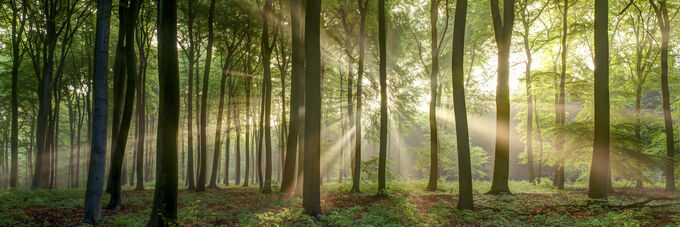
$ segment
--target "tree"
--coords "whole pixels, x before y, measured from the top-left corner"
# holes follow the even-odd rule
[[[595,46],[594,94],[594,140],[592,161],[591,165],[589,182],[588,197],[594,199],[607,199],[607,193],[609,188],[610,154],[610,121],[609,110],[610,106],[609,97],[609,53],[608,30],[608,0],[595,0],[594,44]]]
[[[189,45],[188,50],[184,52],[187,55],[189,63],[188,76],[187,101],[187,131],[188,135],[187,168],[187,179],[188,189],[191,190],[195,189],[194,177],[195,177],[194,169],[195,169],[194,165],[193,132],[193,94],[193,82],[195,47],[193,31],[194,33],[193,25],[195,17],[195,10],[194,8],[195,0],[188,0],[187,2],[188,6],[186,12],[188,21],[187,23],[188,27]]]
[[[153,206],[148,226],[170,226],[177,225],[177,189],[178,185],[177,150],[177,139],[179,119],[179,77],[177,44],[177,0],[158,0],[158,57],[159,97],[159,109],[156,157],[157,164]]]
[[[145,5],[142,3],[140,10],[140,16],[136,34],[140,62],[137,80],[137,93],[138,98],[136,100],[137,119],[136,131],[137,129],[136,159],[136,166],[137,182],[135,190],[144,190],[144,158],[146,135],[146,101],[147,97],[146,92],[146,83],[148,62],[148,58],[151,47],[151,41],[153,33],[155,29],[155,23],[153,23],[151,18],[153,10],[150,5]]]
[[[111,12],[111,0],[97,0],[97,7],[96,32],[95,38],[93,88],[94,98],[94,107],[92,125],[92,131],[91,148],[84,208],[84,223],[94,224],[100,219],[100,207],[104,178],[104,174],[106,150],[106,134],[107,112],[107,85],[109,33]]]
[[[379,72],[380,74],[380,127],[380,149],[379,158],[378,181],[378,188],[379,194],[385,193],[386,188],[385,181],[387,146],[388,119],[387,106],[387,95],[386,72],[386,42],[385,13],[386,15],[385,6],[385,0],[379,0],[378,14],[379,20],[379,38],[380,60]]]
[[[208,41],[206,49],[207,49],[203,81],[203,94],[201,102],[201,137],[200,135],[201,142],[200,169],[198,183],[196,190],[199,191],[205,191],[206,178],[207,172],[207,109],[208,85],[211,65],[213,41],[214,37],[213,30],[213,20],[215,4],[215,0],[211,0],[208,18]],[[217,163],[219,159],[219,147],[215,147],[215,155],[213,167],[213,175],[216,175]]]
[[[566,101],[565,88],[566,71],[567,57],[567,39],[568,25],[567,21],[569,5],[568,0],[563,0],[562,23],[561,52],[561,68],[558,87],[559,87],[557,97],[555,109],[556,111],[555,118],[556,116],[556,122],[558,127],[564,127],[566,120],[566,112],[565,105]],[[563,158],[560,157],[556,165],[553,185],[560,189],[564,189],[564,173]],[[564,143],[564,139],[562,137],[558,137],[554,147],[558,155],[562,155]]]
[[[672,120],[670,106],[670,95],[668,81],[668,60],[669,50],[670,28],[670,20],[669,18],[666,0],[660,0],[658,6],[657,5],[654,0],[649,0],[650,4],[654,10],[662,36],[661,43],[661,64],[662,102],[664,113],[664,119],[666,139],[666,153],[669,161],[665,169],[666,181],[666,191],[672,192],[676,191],[674,174],[675,160],[674,142]]]
[[[509,139],[510,133],[509,129],[510,123],[509,77],[509,62],[512,32],[514,20],[514,0],[503,0],[503,13],[502,18],[500,13],[498,0],[490,0],[493,24],[498,52],[498,63],[497,74],[496,105],[497,107],[496,124],[495,154],[492,184],[489,194],[511,193],[508,186],[509,166]]]
[[[320,140],[321,132],[320,128],[321,124],[321,75],[320,32],[320,22],[321,0],[307,0],[306,4],[305,25],[305,60],[306,64],[305,69],[305,134],[304,141],[305,145],[304,164],[305,174],[304,174],[302,203],[305,214],[315,217],[321,216],[320,191],[320,151],[321,147]]]
[[[111,164],[109,176],[109,180],[107,186],[107,192],[111,194],[111,199],[106,209],[119,210],[121,207],[121,177],[125,173],[121,173],[129,130],[131,122],[136,85],[137,70],[136,65],[137,61],[134,48],[134,37],[137,17],[139,13],[140,1],[136,0],[130,0],[119,7],[125,7],[125,14],[127,18],[124,21],[125,25],[124,40],[125,38],[124,55],[125,63],[121,65],[125,66],[126,82],[126,87],[123,110],[117,136],[112,144],[114,143],[111,155]]]
[[[365,52],[364,54],[365,45],[366,19],[368,3],[368,0],[358,0],[358,4],[360,15],[359,45],[359,60],[357,84],[356,99],[357,104],[355,126],[355,139],[353,167],[352,178],[352,185],[351,192],[360,192],[361,152],[361,142],[362,138],[361,133],[362,98],[362,85],[364,70],[364,64]]]
[[[18,128],[18,96],[17,92],[18,88],[18,80],[19,68],[23,59],[25,52],[21,47],[22,43],[24,30],[26,22],[27,2],[22,0],[21,7],[16,0],[10,0],[9,4],[12,12],[11,21],[11,40],[12,52],[11,91],[11,133],[10,138],[11,160],[10,187],[14,188],[18,187]]]
[[[544,3],[539,10],[530,11],[529,6],[532,2],[527,0],[522,0],[520,3],[522,6],[520,17],[523,30],[521,33],[522,38],[522,42],[527,60],[525,66],[525,77],[527,97],[526,143],[528,174],[529,182],[534,182],[535,178],[533,148],[533,108],[532,79],[531,68],[533,61],[532,55],[537,51],[541,49],[546,42],[537,45],[535,41],[530,41],[531,30],[530,30],[535,21],[539,18],[543,11],[548,5],[549,2]]]
[[[272,50],[276,42],[276,37],[274,36],[272,44],[270,44],[269,37],[269,24],[271,9],[272,11],[273,0],[266,0],[262,13],[263,23],[262,41],[263,61],[263,69],[264,73],[263,84],[263,103],[264,111],[261,113],[265,115],[260,119],[264,119],[264,135],[260,130],[260,138],[265,137],[265,174],[263,184],[261,182],[262,188],[262,193],[267,194],[271,193],[272,158],[271,135],[271,89],[272,91],[271,80],[270,63]],[[277,35],[275,31],[273,35]]]
[[[457,207],[461,210],[465,209],[470,210],[474,209],[472,190],[472,179],[468,130],[467,121],[467,117],[465,100],[464,65],[464,47],[467,5],[467,0],[457,0],[456,6],[454,27],[452,66],[454,106],[458,154],[459,182],[459,201]]]
[[[298,149],[303,146],[298,146],[298,142],[300,135],[300,122],[304,121],[299,109],[303,106],[304,100],[304,92],[303,88],[304,72],[304,31],[303,23],[304,15],[304,8],[302,7],[304,0],[290,0],[291,20],[291,35],[292,39],[291,56],[292,71],[291,73],[290,116],[290,122],[286,147],[286,155],[282,180],[281,185],[281,192],[291,195],[294,191],[296,180],[295,172],[296,156]]]
[[[430,168],[429,179],[427,187],[428,191],[437,191],[437,183],[439,176],[439,156],[438,158],[439,145],[437,125],[436,115],[437,101],[437,90],[438,84],[437,79],[439,72],[439,51],[437,22],[439,14],[439,6],[440,0],[430,0],[430,21],[431,39],[430,39],[432,68],[430,72],[430,105],[429,114],[430,136]]]

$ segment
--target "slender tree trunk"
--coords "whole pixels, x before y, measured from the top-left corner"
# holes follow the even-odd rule
[[[271,44],[269,42],[269,18],[272,8],[273,0],[266,0],[262,16],[263,18],[263,32],[262,34],[264,78],[263,82],[264,100],[262,104],[264,108],[263,115],[265,116],[260,118],[264,120],[264,133],[260,137],[264,136],[265,148],[265,167],[264,180],[262,186],[262,193],[267,194],[271,193],[272,157],[271,134],[271,92],[272,88],[271,81],[270,63],[272,48]],[[276,42],[275,38],[272,42]]]
[[[379,158],[378,181],[378,186],[379,194],[385,193],[386,187],[385,179],[386,171],[387,147],[387,139],[388,127],[387,120],[388,122],[387,104],[386,63],[387,59],[386,54],[386,24],[385,19],[386,15],[385,6],[385,0],[379,0],[379,16],[379,38],[380,60],[380,87],[381,107],[380,114],[381,112],[380,125],[380,149]]]
[[[235,166],[235,185],[240,185],[241,163],[240,142],[240,130],[239,117],[240,117],[237,112],[238,107],[234,107],[232,115],[233,113],[235,121],[236,142],[235,147],[236,145]],[[247,186],[248,176],[247,177],[248,167],[248,163],[246,160],[246,169],[244,181],[244,186]],[[248,153],[246,153],[246,156],[248,156]]]
[[[456,6],[454,28],[452,65],[453,89],[455,118],[459,168],[459,201],[457,206],[459,210],[470,210],[474,209],[472,185],[471,163],[470,159],[469,140],[465,99],[464,68],[464,46],[467,6],[467,0],[457,0]]]
[[[529,182],[534,182],[535,176],[533,150],[533,109],[532,78],[531,72],[532,60],[532,47],[529,39],[530,29],[533,22],[530,22],[529,13],[528,5],[529,1],[524,1],[524,7],[522,10],[522,23],[524,32],[522,35],[525,54],[527,59],[525,67],[525,76],[527,100],[527,109],[526,132],[526,145],[528,174]]]
[[[666,191],[672,192],[676,191],[674,174],[675,160],[674,142],[672,120],[670,106],[670,98],[668,80],[668,64],[669,50],[670,28],[670,22],[668,14],[666,0],[660,0],[658,6],[657,5],[654,0],[649,0],[650,3],[655,11],[662,37],[661,42],[661,66],[662,102],[664,113],[664,117],[666,140],[666,146],[668,161],[665,169],[666,187]]]
[[[213,19],[215,0],[211,0],[208,24],[208,41],[206,49],[207,50],[203,80],[201,101],[200,124],[200,153],[199,176],[198,183],[196,191],[205,191],[205,187],[207,175],[207,116],[207,108],[208,104],[207,102],[209,83],[209,79],[211,62],[213,39]],[[218,158],[214,161],[217,162]]]
[[[610,164],[610,144],[609,89],[608,85],[609,73],[609,54],[608,31],[608,0],[595,0],[595,19],[594,26],[595,62],[594,99],[594,137],[593,154],[590,173],[588,197],[594,199],[607,199]]]
[[[357,84],[357,88],[356,99],[357,103],[355,127],[354,163],[351,192],[360,193],[361,154],[361,142],[362,138],[361,129],[362,101],[362,85],[364,69],[364,61],[365,55],[364,51],[365,47],[365,34],[366,26],[365,24],[368,4],[368,0],[359,0],[358,3],[360,14],[359,48],[359,60]]]
[[[562,29],[561,50],[562,48],[561,57],[561,70],[559,82],[559,89],[557,98],[556,115],[556,119],[558,127],[564,127],[566,120],[565,118],[566,114],[565,104],[566,102],[565,89],[567,54],[567,29],[568,23],[567,19],[568,13],[568,0],[563,0],[564,3],[562,15],[563,19],[562,23],[563,31]],[[559,189],[564,189],[564,180],[563,152],[564,140],[562,137],[558,137],[555,145],[555,149],[559,157],[556,165],[554,179],[556,180],[552,183]]]
[[[538,113],[537,108],[536,96],[533,97],[533,102],[535,103],[533,106],[533,111],[535,116],[535,120],[538,140],[539,144],[539,153],[538,162],[537,179],[537,183],[540,184],[542,175],[543,159],[543,139],[542,139],[540,127],[539,122],[539,117]]]
[[[10,102],[11,114],[10,144],[11,154],[10,182],[9,186],[16,189],[18,186],[18,135],[18,80],[19,69],[25,52],[22,52],[21,48],[26,18],[26,9],[23,7],[28,7],[26,1],[22,1],[21,6],[22,13],[20,13],[16,0],[11,0],[9,3],[12,10],[11,23],[11,35],[12,57],[11,82],[11,98]]]
[[[126,87],[122,117],[120,123],[118,134],[112,143],[115,143],[111,156],[111,166],[109,175],[109,179],[107,187],[107,192],[111,194],[111,198],[109,203],[106,208],[113,210],[118,210],[122,208],[121,199],[121,186],[122,168],[128,135],[131,122],[135,92],[136,72],[136,58],[134,48],[134,35],[137,16],[139,12],[140,3],[136,0],[131,0],[128,2],[126,1],[127,6],[120,6],[127,8],[126,15],[130,17],[125,20],[125,31],[124,35],[125,39],[125,66],[127,76],[126,81]]]
[[[439,6],[440,0],[430,0],[430,25],[431,39],[430,39],[432,67],[430,77],[430,106],[429,113],[430,135],[430,164],[429,179],[427,187],[428,191],[437,191],[437,183],[439,176],[438,172],[439,168],[438,163],[438,153],[439,149],[437,123],[436,117],[437,99],[437,87],[438,83],[437,80],[439,72],[439,58],[438,39],[437,21],[439,14]]]
[[[97,7],[96,32],[95,38],[93,88],[94,98],[94,107],[92,123],[92,133],[90,158],[88,172],[87,185],[84,206],[84,223],[94,224],[100,219],[100,207],[104,177],[104,173],[106,153],[106,134],[107,112],[107,85],[109,32],[111,15],[111,0],[97,0]]]
[[[193,90],[193,86],[194,80],[193,76],[194,70],[194,48],[195,48],[193,31],[194,13],[193,5],[195,4],[195,0],[188,0],[188,30],[189,42],[188,59],[189,63],[188,68],[187,111],[188,137],[188,143],[187,176],[187,182],[189,190],[195,190],[194,176],[195,178],[194,169],[194,151],[193,147],[194,143],[193,138],[193,119],[194,121],[193,112],[194,97]],[[198,89],[198,83],[195,88]]]
[[[296,168],[296,156],[298,148],[299,127],[299,122],[302,121],[300,113],[301,103],[305,101],[302,100],[304,96],[301,83],[304,78],[304,40],[303,36],[304,30],[303,22],[304,12],[302,5],[303,0],[291,0],[291,22],[292,44],[291,53],[292,69],[291,76],[290,121],[286,147],[286,156],[284,166],[283,177],[281,187],[281,192],[291,195],[294,190],[296,182],[295,170]]]

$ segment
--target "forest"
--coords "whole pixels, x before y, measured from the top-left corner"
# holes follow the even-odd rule
[[[678,190],[680,129],[680,0],[90,0],[0,0],[0,226],[559,226],[680,226],[680,194]]]

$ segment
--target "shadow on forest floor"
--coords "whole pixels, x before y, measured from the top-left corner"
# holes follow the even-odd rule
[[[347,185],[331,184],[322,189],[322,208],[324,213],[320,222],[314,223],[311,218],[303,214],[300,198],[289,198],[279,193],[264,195],[258,192],[257,188],[230,187],[219,189],[208,189],[204,194],[180,189],[178,210],[180,221],[184,226],[208,225],[229,226],[269,226],[273,225],[296,226],[320,225],[325,226],[379,226],[383,225],[412,226],[455,226],[459,225],[512,226],[544,225],[559,226],[663,225],[680,223],[680,198],[677,193],[669,193],[657,188],[619,188],[611,195],[608,203],[594,203],[585,197],[586,189],[572,188],[561,191],[540,189],[533,186],[522,185],[519,191],[532,192],[497,196],[485,195],[475,190],[475,211],[456,211],[457,195],[453,189],[434,192],[426,192],[414,188],[418,183],[398,183],[390,186],[390,197],[376,196],[376,192],[369,183],[362,193],[347,193]],[[0,191],[0,226],[45,226],[66,226],[79,225],[82,219],[84,190],[45,190],[33,191],[12,189]],[[153,190],[123,192],[123,210],[115,212],[104,210],[102,224],[114,226],[143,226],[148,219],[153,199]],[[108,196],[104,196],[102,204],[108,202]]]

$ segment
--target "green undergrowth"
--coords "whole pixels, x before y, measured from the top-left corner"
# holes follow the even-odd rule
[[[487,226],[670,226],[680,224],[680,201],[675,194],[668,195],[670,200],[655,201],[639,206],[624,207],[649,198],[647,194],[621,193],[611,196],[608,203],[599,203],[588,200],[582,188],[567,184],[568,190],[555,190],[548,181],[535,185],[529,182],[513,181],[509,184],[513,194],[499,195],[484,195],[490,186],[490,182],[473,182],[475,210],[469,211],[456,210],[458,186],[456,182],[439,182],[439,191],[425,191],[426,181],[397,182],[389,184],[384,194],[378,194],[377,184],[365,183],[361,184],[361,193],[350,193],[351,185],[348,181],[342,184],[333,183],[322,185],[322,202],[323,216],[313,218],[304,214],[301,198],[289,198],[277,192],[267,195],[260,194],[255,187],[230,186],[199,193],[182,189],[179,194],[178,203],[179,224],[187,226],[199,225],[204,226],[457,226],[464,225]],[[82,205],[84,201],[84,190],[36,190],[11,189],[0,191],[0,226],[78,225],[82,218]],[[153,190],[131,191],[123,192],[123,210],[118,212],[103,211],[102,224],[112,226],[142,226],[148,221],[153,198]],[[102,205],[108,203],[108,195],[104,194]]]

